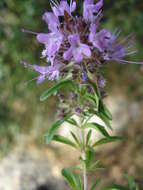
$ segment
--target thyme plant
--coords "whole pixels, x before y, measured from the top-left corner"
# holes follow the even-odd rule
[[[52,141],[56,141],[70,146],[78,150],[80,154],[79,165],[70,169],[63,169],[62,174],[66,179],[72,188],[74,190],[95,190],[100,180],[96,178],[91,187],[88,186],[88,173],[93,171],[99,168],[99,161],[94,162],[94,153],[96,148],[100,145],[116,141],[123,140],[123,137],[117,136],[113,136],[108,132],[107,127],[112,130],[110,123],[112,119],[112,115],[105,105],[103,101],[106,95],[105,89],[106,81],[103,75],[103,67],[110,61],[114,61],[120,64],[124,64],[128,63],[133,64],[142,64],[142,62],[135,62],[126,60],[125,57],[136,52],[133,46],[133,37],[130,35],[123,39],[120,39],[120,31],[116,29],[113,33],[101,26],[103,0],[100,0],[94,4],[93,0],[83,0],[83,15],[77,15],[75,11],[77,6],[77,2],[70,0],[69,4],[66,0],[52,0],[50,1],[52,12],[46,11],[42,18],[48,25],[48,33],[37,33],[22,29],[23,32],[27,32],[35,35],[38,41],[44,45],[44,49],[42,52],[42,58],[46,62],[46,66],[33,65],[29,64],[24,61],[20,61],[25,67],[29,67],[39,73],[39,75],[36,79],[38,84],[41,84],[44,80],[55,81],[55,85],[43,93],[39,100],[43,101],[47,100],[50,96],[56,96],[59,101],[59,104],[57,112],[58,120],[54,123],[45,136],[46,143],[50,143]],[[57,129],[65,122],[73,126],[73,130],[71,132],[72,139],[58,134]],[[97,141],[91,138],[94,130],[98,131],[102,137]],[[102,120],[106,127],[96,122],[93,122],[92,119],[95,115]],[[115,185],[109,188],[112,189],[121,189],[126,187]],[[81,171],[83,177],[78,173],[73,172],[74,169]],[[74,128],[78,128],[80,135],[74,132]]]

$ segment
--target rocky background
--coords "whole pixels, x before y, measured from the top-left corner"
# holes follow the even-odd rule
[[[60,170],[64,167],[69,167],[77,163],[78,156],[73,150],[61,145],[53,144],[46,146],[43,140],[43,135],[48,129],[56,117],[57,102],[53,97],[45,103],[40,103],[39,98],[42,92],[51,85],[46,82],[39,87],[33,82],[25,85],[26,82],[35,77],[35,72],[24,70],[20,63],[21,58],[31,63],[39,63],[39,59],[41,48],[33,36],[21,33],[21,28],[26,28],[37,32],[46,31],[47,27],[41,20],[42,15],[49,7],[49,1],[41,0],[37,1],[33,0],[25,0],[21,1],[13,0],[0,0],[0,87],[1,91],[0,96],[0,190],[63,190],[69,189],[67,185],[60,174]],[[141,189],[143,189],[143,95],[143,66],[133,65],[120,65],[113,63],[109,63],[105,69],[105,74],[107,78],[107,88],[108,96],[105,101],[113,115],[113,120],[112,125],[114,129],[114,133],[123,135],[127,137],[127,141],[103,146],[95,152],[95,160],[101,160],[105,169],[93,174],[88,177],[90,181],[97,176],[103,178],[102,183],[115,182],[122,184],[127,184],[124,174],[127,173],[133,176]],[[113,32],[115,28],[122,28],[122,36],[132,33],[136,36],[136,46],[139,50],[138,55],[132,59],[137,60],[143,60],[143,4],[142,0],[117,0],[104,0],[104,25]],[[78,1],[79,11],[82,9],[80,1]],[[61,128],[63,134],[65,130]]]

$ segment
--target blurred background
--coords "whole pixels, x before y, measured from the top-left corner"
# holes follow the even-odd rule
[[[27,85],[24,84],[36,76],[33,71],[25,69],[20,64],[20,60],[24,59],[26,61],[33,64],[37,64],[41,63],[40,56],[42,46],[36,41],[34,36],[22,33],[20,28],[25,28],[36,32],[47,31],[47,26],[42,21],[42,14],[49,9],[49,0],[0,0],[0,87],[1,91],[0,96],[0,190],[54,190],[54,188],[59,190],[68,189],[60,174],[61,168],[71,166],[77,162],[77,158],[72,150],[62,146],[53,144],[46,146],[43,140],[43,134],[47,131],[51,124],[55,119],[56,107],[57,104],[56,99],[52,98],[47,102],[41,103],[39,99],[42,92],[48,88],[51,84],[45,82],[38,87],[35,80]],[[123,174],[127,173],[133,176],[142,190],[143,188],[143,95],[143,66],[137,65],[120,65],[116,63],[108,63],[105,69],[105,75],[107,79],[107,88],[108,96],[105,101],[109,107],[113,115],[113,126],[115,133],[124,135],[129,139],[125,142],[117,143],[104,146],[97,150],[95,156],[95,160],[100,159],[106,169],[102,170],[97,173],[90,176],[91,182],[94,176],[101,176],[104,185],[109,182],[114,182],[122,184],[127,184]],[[103,19],[103,26],[112,31],[117,28],[122,30],[121,36],[130,34],[134,34],[138,51],[137,56],[130,57],[131,60],[143,60],[143,0],[104,0]],[[82,1],[78,1],[79,10],[82,11]]]

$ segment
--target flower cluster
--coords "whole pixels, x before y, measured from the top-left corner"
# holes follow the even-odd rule
[[[27,62],[22,61],[25,67],[30,67],[40,74],[37,78],[37,83],[39,84],[47,78],[50,80],[58,80],[67,76],[71,71],[72,75],[72,78],[76,80],[77,79],[82,82],[86,82],[88,79],[89,73],[96,74],[97,83],[100,89],[104,88],[106,82],[101,73],[101,69],[104,64],[108,61],[115,61],[121,64],[129,63],[133,63],[137,64],[140,62],[133,62],[125,60],[125,56],[135,53],[132,49],[133,48],[132,37],[130,36],[124,39],[120,40],[119,36],[121,32],[117,30],[112,33],[106,29],[101,29],[100,24],[102,14],[103,0],[99,0],[95,5],[93,0],[83,0],[83,14],[79,16],[74,14],[77,7],[76,1],[70,0],[70,4],[65,0],[61,0],[59,3],[58,0],[50,0],[52,12],[45,12],[43,16],[43,20],[47,23],[49,31],[48,33],[34,33],[37,39],[40,43],[44,44],[44,49],[42,52],[42,58],[46,59],[47,65],[45,66],[32,65],[25,63]],[[23,29],[24,33],[27,31]]]

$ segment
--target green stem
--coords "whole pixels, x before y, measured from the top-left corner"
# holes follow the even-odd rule
[[[87,190],[87,184],[88,180],[87,176],[86,163],[84,163],[83,172],[83,190]],[[86,147],[85,140],[84,129],[81,129],[82,137],[83,148],[82,153],[82,158],[85,162],[86,158],[86,149],[85,145]]]
[[[86,164],[84,164],[83,173],[83,184],[84,190],[87,190],[87,184],[88,180],[87,177]],[[85,151],[83,151],[82,155],[82,159],[85,160],[86,158]]]

